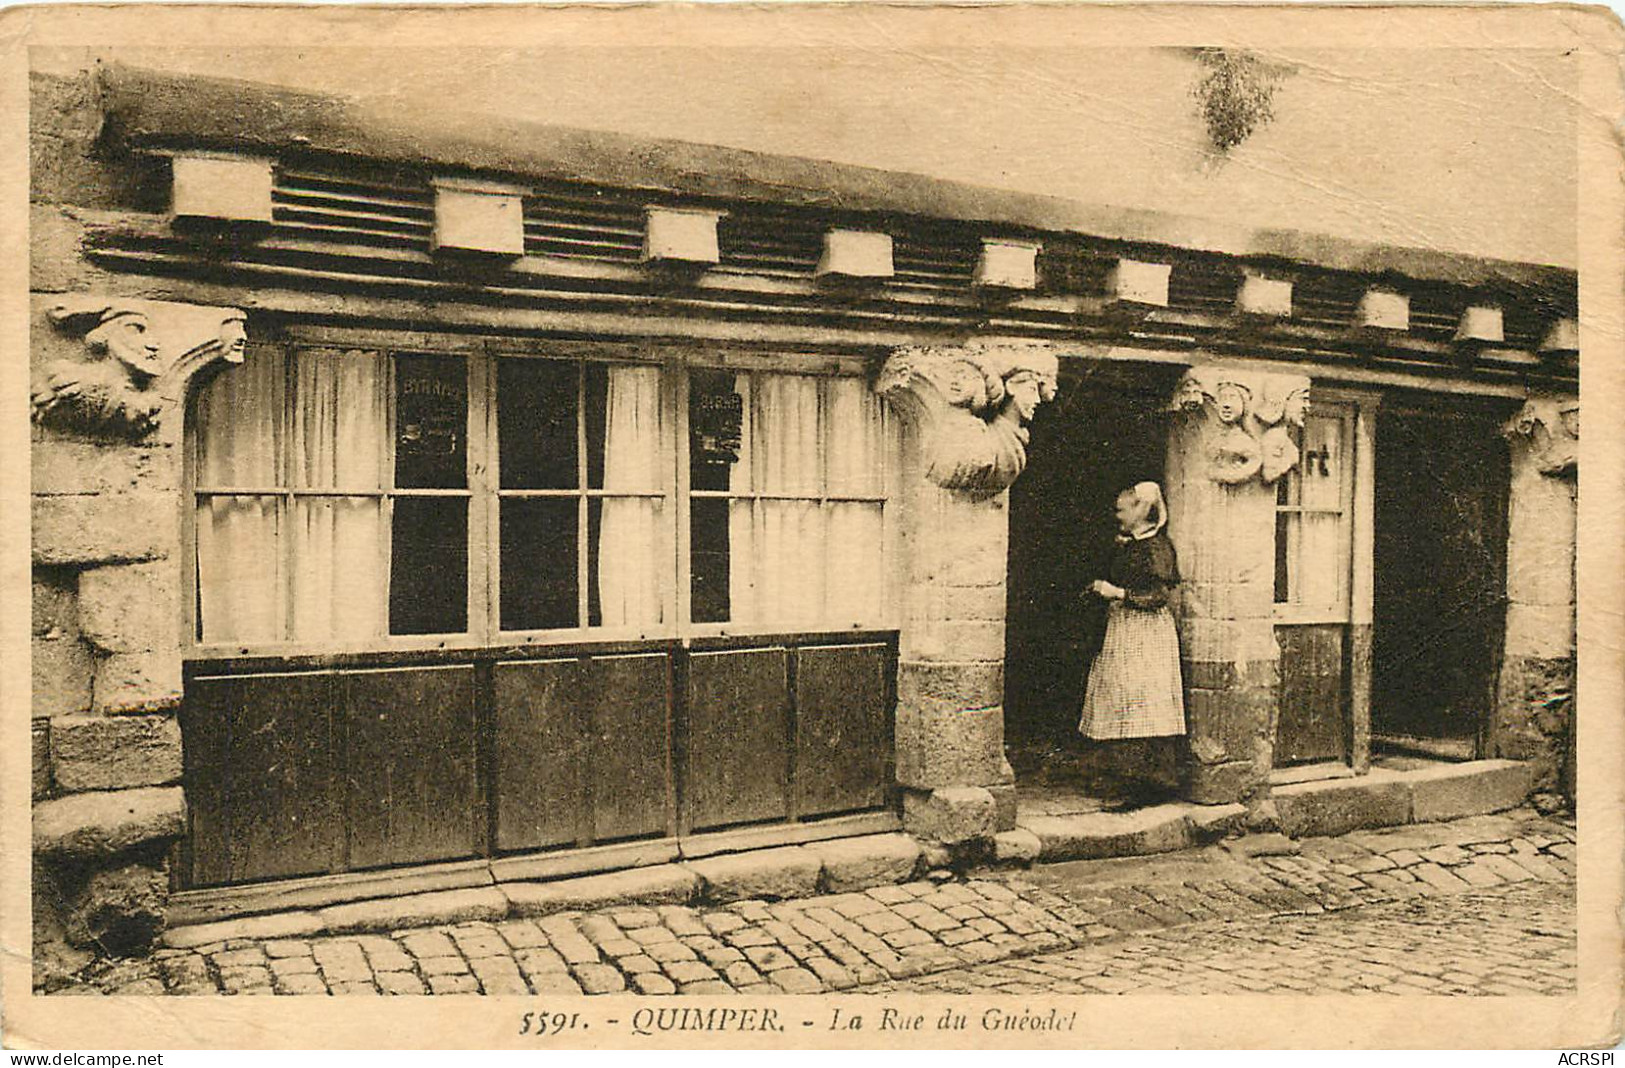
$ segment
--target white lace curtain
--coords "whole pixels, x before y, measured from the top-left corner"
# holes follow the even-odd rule
[[[384,499],[388,481],[389,357],[379,353],[303,350],[285,357],[262,351],[201,387],[197,400],[197,577],[202,641],[212,643],[361,642],[387,634],[389,524]],[[745,397],[741,453],[730,477],[729,542],[730,618],[736,623],[846,626],[877,621],[882,609],[882,477],[885,442],[880,404],[861,379],[779,375],[739,375],[735,386]],[[669,455],[659,367],[615,365],[608,372],[604,476],[596,548],[600,626],[660,626],[674,572],[662,457]]]
[[[597,578],[602,626],[657,625],[663,621],[663,575],[670,570],[669,543],[662,529],[662,500],[658,497],[604,496],[601,503]],[[607,494],[659,493],[664,485],[659,463],[664,438],[659,367],[614,365],[608,369],[604,455],[604,489]]]
[[[740,375],[735,386],[746,397],[742,452],[730,475],[730,493],[758,495],[729,502],[730,619],[750,624],[846,625],[873,621],[879,616],[882,593],[882,510],[879,501],[818,500],[822,497],[881,495],[884,439],[879,403],[861,379],[827,379],[789,375]]]
[[[288,418],[286,361],[270,353],[258,353],[239,367],[228,369],[201,389],[197,409],[198,474],[197,573],[202,641],[250,643],[284,640],[357,641],[384,634],[387,544],[382,498],[387,442],[387,357],[374,353],[305,350],[291,356],[294,403]],[[204,493],[212,488],[244,491],[225,496]]]

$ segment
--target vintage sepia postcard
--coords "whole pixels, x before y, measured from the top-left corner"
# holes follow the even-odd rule
[[[337,1048],[1608,1047],[1621,1039],[1622,557],[1621,29],[1610,13],[1578,7],[658,5],[504,7],[20,7],[0,12],[4,456],[3,1043],[15,1049]]]

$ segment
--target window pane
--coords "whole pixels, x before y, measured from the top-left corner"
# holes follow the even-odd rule
[[[207,498],[197,503],[196,522],[199,640],[206,642],[266,642],[282,640],[283,585],[279,571],[279,500],[273,497],[235,496]]]
[[[459,633],[467,630],[467,498],[466,497],[399,497],[394,502],[389,608],[390,632],[396,634]]]
[[[854,496],[877,495],[881,492],[884,457],[884,437],[880,401],[861,378],[838,378],[827,381],[825,454],[828,474],[827,491],[831,496]]]
[[[509,498],[502,501],[500,517],[500,622],[503,630],[555,629],[578,626],[578,519],[579,497]]]
[[[292,637],[301,640],[327,639],[356,640],[383,634],[384,592],[382,502],[379,498],[339,497],[296,498],[293,505],[291,552],[292,568]]]
[[[816,501],[770,501],[758,501],[754,510],[748,501],[731,502],[729,517],[730,598],[733,622],[772,623],[821,620],[824,615],[824,513]]]
[[[572,361],[513,358],[499,361],[497,398],[500,483],[503,489],[561,489],[578,487],[578,425],[580,364]]]
[[[727,622],[730,617],[730,568],[729,501],[717,498],[701,498],[692,500],[690,542],[691,570],[691,617],[694,622]]]
[[[660,369],[653,366],[588,364],[586,368],[588,469],[590,487],[615,492],[651,492],[660,490],[665,480],[660,469],[664,430],[661,406]]]
[[[695,370],[690,372],[689,413],[690,462],[691,489],[703,491],[749,491],[746,467],[743,463],[744,399],[737,387],[745,385],[744,377],[725,371]],[[736,468],[738,484],[730,486]]]
[[[1342,606],[1346,564],[1342,551],[1342,517],[1335,514],[1311,513],[1282,513],[1277,516],[1276,552],[1276,601],[1315,609],[1333,609]]]
[[[256,350],[242,365],[228,366],[198,389],[194,408],[198,462],[197,485],[201,487],[273,488],[283,486],[281,461],[286,361],[279,352]]]
[[[1300,518],[1299,544],[1301,548],[1295,593],[1296,603],[1318,608],[1336,607],[1340,603],[1342,579],[1341,571],[1340,534],[1341,518],[1336,515],[1305,513]]]
[[[878,622],[882,615],[884,582],[883,559],[883,514],[881,505],[838,501],[829,506],[827,607],[826,616],[828,622],[841,625]]]
[[[819,442],[819,380],[811,377],[786,375],[757,375],[752,380],[753,393],[750,424],[748,428],[752,486],[757,492],[817,496],[821,485]]]
[[[1342,462],[1341,436],[1342,422],[1339,418],[1311,415],[1306,421],[1303,431],[1303,442],[1300,459],[1302,503],[1307,507],[1341,509]]]
[[[615,627],[659,624],[663,620],[662,576],[669,569],[662,532],[662,501],[657,498],[606,498],[589,498],[589,625]]]
[[[386,358],[376,353],[313,349],[294,353],[293,426],[291,440],[293,483],[296,487],[364,491],[381,489],[387,420],[383,384]]]
[[[396,432],[395,485],[400,488],[464,488],[467,484],[466,464],[467,444],[467,369],[465,361],[459,357],[413,355],[396,357]]]

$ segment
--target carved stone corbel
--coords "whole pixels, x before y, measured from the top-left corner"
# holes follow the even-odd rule
[[[1257,475],[1267,484],[1275,482],[1299,463],[1298,450],[1292,439],[1291,428],[1302,426],[1307,407],[1310,384],[1308,377],[1207,365],[1190,368],[1181,379],[1167,408],[1182,418],[1207,422],[1213,430],[1209,436],[1207,475],[1214,481],[1229,485],[1242,484]]]
[[[917,424],[923,445],[926,477],[935,484],[980,500],[1007,489],[1026,467],[1027,426],[1039,404],[1055,398],[1059,363],[1054,353],[1040,344],[974,342],[961,347],[899,349],[886,359],[872,387]]]
[[[1544,474],[1556,477],[1573,476],[1577,471],[1579,428],[1579,402],[1578,398],[1533,397],[1528,399],[1518,413],[1502,427],[1502,433],[1510,440],[1525,439],[1533,451],[1538,468]]]
[[[69,431],[143,438],[152,433],[183,400],[187,383],[194,374],[216,362],[242,363],[246,342],[246,314],[239,309],[89,295],[64,298],[46,310],[46,317],[58,331],[83,343],[82,351],[46,360],[36,371],[31,389],[34,419],[42,424]]]

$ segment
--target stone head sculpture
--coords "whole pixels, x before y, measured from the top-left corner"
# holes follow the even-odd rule
[[[139,386],[158,376],[164,370],[159,357],[159,346],[146,314],[140,310],[115,304],[103,310],[96,325],[85,334],[85,343],[92,352],[117,359],[128,371],[133,382]]]
[[[1215,393],[1216,411],[1221,422],[1228,425],[1233,425],[1239,422],[1246,413],[1251,400],[1251,389],[1237,382],[1220,382]]]

